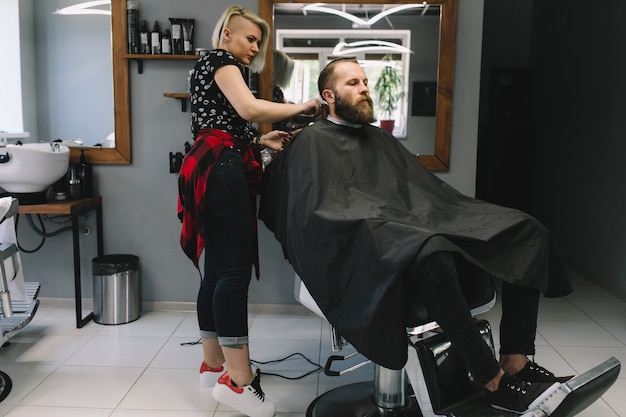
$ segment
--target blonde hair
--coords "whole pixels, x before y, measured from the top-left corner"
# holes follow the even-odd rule
[[[227,27],[232,16],[241,16],[254,23],[260,28],[262,33],[259,47],[259,51],[249,66],[249,67],[252,72],[261,72],[265,64],[265,60],[270,34],[270,28],[268,23],[253,12],[241,6],[233,5],[227,8],[219,19],[213,32],[212,40],[213,48],[218,48],[221,40],[224,28]]]
[[[273,53],[273,77],[275,85],[281,88],[286,88],[289,84],[293,73],[294,65],[294,61],[287,54],[280,50],[275,50]]]

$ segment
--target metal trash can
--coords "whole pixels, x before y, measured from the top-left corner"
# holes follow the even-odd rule
[[[139,258],[133,255],[116,254],[97,257],[92,260],[93,277],[94,309],[93,319],[97,324],[122,324],[131,322],[139,318],[141,305],[140,298]]]

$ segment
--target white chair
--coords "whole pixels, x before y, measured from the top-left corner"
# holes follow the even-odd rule
[[[16,244],[12,242],[0,242],[0,306],[1,310],[0,321],[0,326],[2,330],[0,345],[4,344],[16,333],[28,324],[34,316],[39,305],[38,297],[40,286],[39,282],[24,282],[24,294],[23,299],[11,299],[11,295],[9,289],[11,281],[15,278],[18,273],[20,266],[18,260],[18,249]],[[12,197],[11,206],[0,220],[1,223],[15,215],[18,211],[19,207],[18,200]]]

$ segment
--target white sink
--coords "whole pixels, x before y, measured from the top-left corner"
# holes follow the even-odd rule
[[[9,193],[36,193],[46,191],[48,187],[58,180],[67,172],[70,158],[70,151],[68,147],[57,143],[25,143],[20,145],[10,144],[0,150],[0,187]]]

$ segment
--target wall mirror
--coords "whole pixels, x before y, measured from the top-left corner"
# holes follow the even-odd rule
[[[113,119],[115,138],[115,148],[103,148],[99,150],[89,150],[87,154],[90,162],[96,164],[129,164],[131,160],[130,110],[129,104],[129,83],[128,60],[122,57],[126,51],[126,0],[111,0],[111,55],[113,90]],[[77,162],[81,151],[76,148],[71,148],[71,160]]]
[[[372,39],[381,39],[378,30],[387,30],[392,38],[395,30],[400,40],[400,32],[410,32],[407,46],[413,51],[410,58],[403,59],[407,64],[405,112],[407,118],[403,135],[396,136],[401,140],[411,141],[419,139],[424,142],[415,152],[420,162],[430,170],[446,171],[449,165],[455,38],[458,0],[432,0],[418,4],[409,0],[366,0],[330,0],[320,4],[297,2],[290,0],[259,0],[259,15],[272,25],[272,36],[264,70],[259,76],[259,91],[262,98],[271,99],[273,86],[271,57],[274,47],[296,55],[295,49],[286,47],[283,32],[317,29],[332,29],[338,33],[348,32],[344,41],[358,41],[356,33],[372,31]],[[316,5],[333,9],[366,20],[371,19],[378,13],[387,11],[395,7],[410,4],[415,6],[400,12],[385,16],[376,23],[365,27],[360,24],[327,12],[315,10],[309,6]],[[430,86],[432,93],[433,115],[414,111],[424,97],[423,86]],[[301,39],[300,45],[313,44],[321,41],[317,38]],[[318,59],[332,59],[332,55],[321,54]],[[350,36],[349,30],[354,30],[354,36]],[[290,46],[297,45],[299,41],[294,41]],[[384,55],[378,50],[379,57]],[[412,146],[406,146],[413,152]]]

